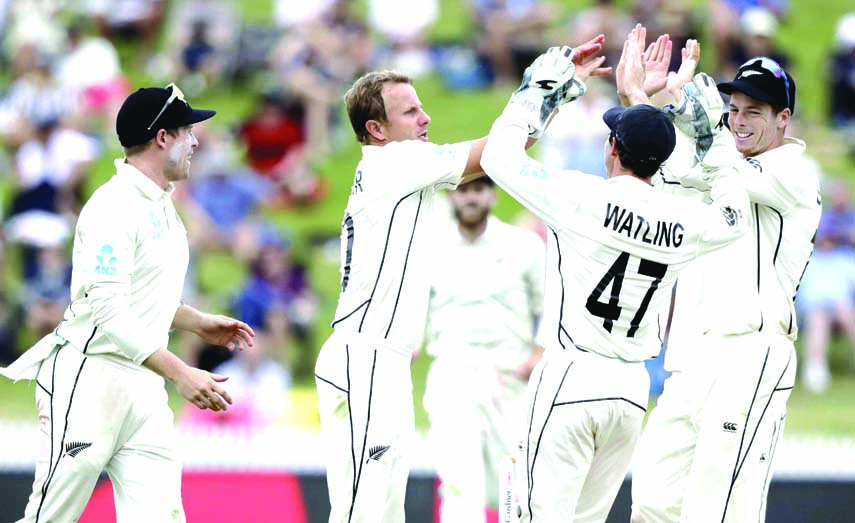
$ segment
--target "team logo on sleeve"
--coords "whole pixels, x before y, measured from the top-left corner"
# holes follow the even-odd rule
[[[95,273],[107,276],[115,276],[117,272],[115,264],[117,257],[113,256],[113,249],[108,243],[101,247],[101,253],[96,256],[97,263],[95,269]]]
[[[727,207],[722,208],[722,212],[725,218],[726,222],[729,226],[736,226],[739,221],[740,213],[736,210],[729,206],[725,206]]]
[[[522,168],[521,173],[522,177],[529,177],[537,180],[544,179],[548,176],[545,168],[540,164],[533,160],[529,159]]]

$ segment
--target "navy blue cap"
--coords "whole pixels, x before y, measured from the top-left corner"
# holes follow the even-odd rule
[[[213,110],[194,109],[183,99],[183,95],[178,96],[163,109],[165,105],[172,95],[174,87],[171,85],[166,88],[141,88],[127,97],[123,103],[117,115],[116,122],[116,130],[122,147],[131,147],[143,144],[155,137],[160,129],[175,129],[209,119],[217,113]],[[163,110],[162,114],[158,115]]]
[[[603,116],[603,120],[613,133],[625,152],[638,161],[651,164],[660,164],[667,160],[675,148],[676,140],[676,132],[671,119],[663,110],[649,105],[636,105],[628,108],[615,107],[605,112]]]
[[[720,83],[717,86],[720,92],[727,94],[731,94],[736,91],[741,92],[754,99],[779,107],[788,107],[794,113],[796,90],[795,80],[775,61],[767,57],[754,57],[741,66],[738,70],[733,81]]]

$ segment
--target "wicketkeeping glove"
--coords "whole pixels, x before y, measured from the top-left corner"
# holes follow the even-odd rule
[[[586,91],[585,84],[574,78],[575,66],[572,61],[573,49],[566,46],[549,48],[547,52],[541,55],[526,69],[521,86],[513,93],[506,108],[506,112],[513,112],[520,115],[529,126],[529,136],[539,138],[542,134],[549,118],[555,108],[581,97]]]
[[[720,133],[723,127],[722,118],[724,104],[714,80],[704,73],[698,73],[692,81],[682,87],[682,103],[678,108],[670,104],[663,109],[671,115],[676,127],[695,142],[695,152],[698,160],[703,161],[714,141],[714,134]]]

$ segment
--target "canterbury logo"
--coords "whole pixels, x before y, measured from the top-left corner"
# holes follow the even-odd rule
[[[92,443],[76,442],[68,442],[65,446],[65,452],[72,457],[76,457],[77,454],[88,448],[92,446]]]
[[[369,449],[369,459],[376,460],[374,461],[379,461],[382,456],[391,448],[387,445],[385,446],[374,446]]]
[[[736,432],[737,428],[737,424],[736,423],[728,422],[724,422],[723,425],[723,430],[727,432]]]
[[[756,169],[762,173],[763,171],[762,165],[761,165],[760,161],[752,157],[748,157],[750,158],[746,158],[746,161]]]

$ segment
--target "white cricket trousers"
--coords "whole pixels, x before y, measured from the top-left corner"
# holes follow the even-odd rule
[[[113,484],[118,523],[172,523],[185,521],[180,492],[181,466],[176,455],[172,412],[168,406],[162,379],[152,373],[127,371],[98,357],[88,357],[66,343],[43,362],[37,376],[36,399],[40,420],[40,453],[37,461],[33,489],[21,523],[71,523],[77,521],[84,510],[101,473],[105,468]]]
[[[325,449],[328,488],[331,508],[329,523],[404,523],[404,504],[409,468],[409,454],[415,432],[411,372],[411,352],[390,346],[381,340],[375,340],[353,333],[334,332],[321,349],[315,368],[322,438]]]
[[[440,523],[476,523],[485,521],[485,507],[499,508],[499,464],[515,455],[522,434],[526,411],[525,383],[511,374],[503,373],[482,361],[477,363],[467,362],[452,354],[434,359],[427,376],[424,405],[430,419],[428,437],[437,474],[441,482],[440,492],[441,500],[439,519]]]
[[[649,378],[643,362],[625,362],[570,348],[566,350],[548,350],[529,380],[530,411],[526,426],[528,433],[522,459],[526,470],[520,492],[522,523],[597,523],[604,522],[628,470],[646,410],[649,391]]]
[[[784,336],[753,333],[739,336],[706,336],[692,349],[698,351],[698,357],[690,367],[669,377],[658,403],[650,415],[634,459],[632,485],[633,523],[748,523],[765,521],[766,503],[776,446],[783,432],[787,401],[795,380],[796,355],[793,343]]]

